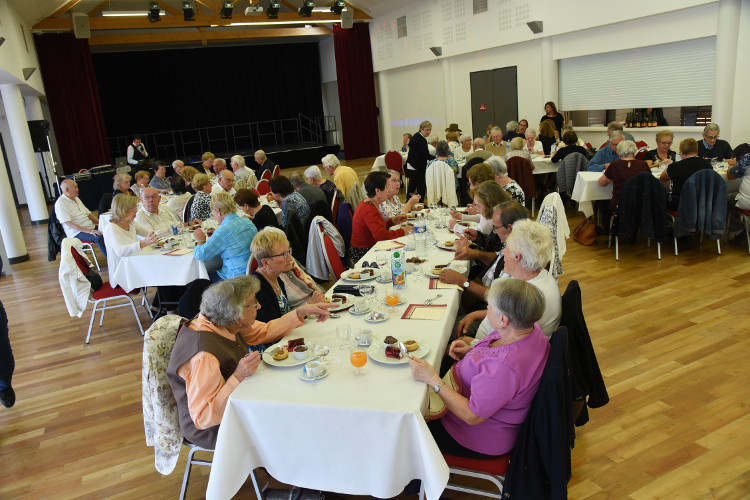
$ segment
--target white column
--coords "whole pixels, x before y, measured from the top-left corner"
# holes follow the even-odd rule
[[[1,84],[0,90],[11,134],[12,142],[19,166],[32,224],[48,220],[48,213],[40,179],[28,125],[21,95],[18,85],[12,84]]]
[[[557,62],[553,57],[552,37],[547,36],[541,39],[541,59],[542,97],[542,101],[545,102],[551,101],[555,102],[559,109],[560,105],[559,100],[558,67]]]
[[[731,129],[733,109],[733,100],[735,84],[737,53],[737,41],[739,34],[739,25],[741,6],[741,0],[722,0],[719,2],[718,23],[716,41],[714,81],[712,112],[712,122],[719,124],[721,128],[721,135],[727,138],[731,137]]]
[[[27,119],[30,121],[43,120],[44,118],[41,102],[38,96],[28,96],[24,97]]]
[[[455,111],[452,80],[450,58],[444,56],[441,60],[443,74],[444,88],[444,100],[445,106],[446,122],[451,123],[453,119],[457,119],[455,115]]]
[[[401,144],[400,139],[394,143],[393,131],[398,129],[391,124],[392,116],[389,97],[389,84],[386,71],[381,71],[377,73],[377,87],[379,103],[380,119],[380,152],[386,152],[397,144]]]
[[[25,244],[18,215],[10,185],[10,180],[4,167],[5,163],[5,159],[1,149],[0,152],[0,231],[5,250],[10,263],[17,263],[30,259]]]

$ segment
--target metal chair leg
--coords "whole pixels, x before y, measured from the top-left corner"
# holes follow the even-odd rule
[[[101,327],[103,326],[103,322],[104,314],[106,308],[107,300],[103,300],[102,306],[101,309],[100,319],[99,326]]]
[[[657,250],[658,260],[661,260],[661,252],[660,243],[661,242],[657,241]]]
[[[615,240],[616,256],[616,261],[619,261],[619,238],[616,234],[615,236]]]
[[[717,250],[719,255],[721,255],[720,239],[718,239],[716,240],[717,244]]]
[[[182,486],[179,498],[180,500],[184,500],[191,470],[192,464],[193,456],[197,450],[196,448],[190,448],[187,459],[186,467],[185,472],[183,478]]]
[[[89,326],[86,339],[85,341],[87,345],[88,344],[90,339],[91,332],[93,327],[94,320],[97,309],[97,304],[99,303],[94,303],[94,307],[93,308]]]
[[[678,254],[677,242],[677,238],[675,236],[674,238],[674,246],[675,256],[679,255]]]

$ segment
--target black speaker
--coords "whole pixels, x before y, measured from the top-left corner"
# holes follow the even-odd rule
[[[35,120],[33,121],[28,121],[29,128],[33,146],[35,152],[49,152],[48,133],[50,126],[49,122],[45,120]]]

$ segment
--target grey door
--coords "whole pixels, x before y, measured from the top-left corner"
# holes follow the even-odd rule
[[[509,120],[518,120],[517,66],[474,72],[470,73],[471,102],[472,110],[472,137],[483,137],[490,122],[500,126],[505,134],[505,125]]]

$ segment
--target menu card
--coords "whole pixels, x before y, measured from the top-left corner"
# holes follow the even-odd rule
[[[386,240],[384,241],[379,241],[374,245],[374,249],[379,250],[390,250],[402,248],[406,245],[394,240]]]
[[[179,248],[163,254],[166,255],[179,256],[186,255],[193,252],[193,249]]]
[[[461,286],[454,284],[450,284],[441,282],[439,278],[430,278],[428,289],[449,289],[464,290]]]
[[[402,319],[439,320],[441,320],[447,305],[432,305],[410,304],[402,316]]]

